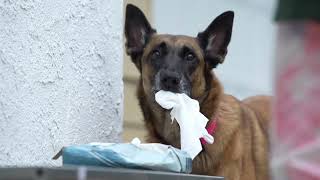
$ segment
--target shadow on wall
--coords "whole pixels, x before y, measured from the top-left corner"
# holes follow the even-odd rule
[[[124,73],[123,77],[124,85],[124,113],[123,136],[123,140],[126,142],[131,141],[134,137],[138,137],[142,140],[145,140],[146,133],[143,122],[143,118],[138,102],[136,95],[136,89],[138,81],[139,76],[139,72],[137,70],[135,66],[131,61],[130,57],[126,56],[125,49],[124,47]],[[135,5],[142,9],[150,22],[152,22],[151,8],[152,0],[127,0],[124,4],[124,14],[125,10],[126,4],[130,3]],[[125,44],[125,37],[124,42]]]

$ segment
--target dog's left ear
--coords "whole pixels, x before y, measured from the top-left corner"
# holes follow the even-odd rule
[[[216,67],[219,63],[223,63],[225,57],[227,53],[227,47],[231,39],[232,29],[233,25],[234,13],[233,11],[227,11],[218,16],[206,29],[205,31],[198,33],[198,34],[197,38],[204,52],[204,56],[205,60],[208,64],[210,69]]]

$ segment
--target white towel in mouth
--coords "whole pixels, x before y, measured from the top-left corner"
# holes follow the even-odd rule
[[[155,100],[162,108],[167,109],[172,109],[170,113],[172,122],[175,118],[180,127],[181,146],[181,150],[186,151],[191,157],[193,159],[201,152],[202,148],[201,141],[200,143],[200,138],[204,138],[207,143],[211,144],[214,142],[214,138],[207,132],[206,127],[208,120],[200,111],[200,109],[198,101],[191,98],[183,93],[175,93],[161,90],[155,94]]]

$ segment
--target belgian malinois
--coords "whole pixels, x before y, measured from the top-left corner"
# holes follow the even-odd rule
[[[180,148],[180,134],[179,125],[175,122],[171,123],[169,111],[161,108],[155,101],[155,93],[161,90],[171,91],[177,93],[185,93],[200,103],[200,111],[209,119],[217,121],[217,128],[214,134],[215,142],[211,144],[203,144],[203,150],[193,161],[193,168],[192,173],[197,174],[223,176],[228,180],[264,180],[269,178],[268,167],[268,123],[270,118],[270,97],[264,96],[256,96],[240,101],[234,97],[223,93],[223,89],[213,71],[219,64],[223,63],[227,52],[227,47],[231,39],[234,15],[232,11],[225,12],[217,17],[205,30],[194,37],[179,35],[157,34],[156,30],[152,28],[141,10],[134,6],[129,4],[126,8],[125,33],[126,39],[126,51],[140,72],[140,80],[137,90],[137,94],[144,117],[145,124],[148,131],[148,142],[153,142],[167,144]]]

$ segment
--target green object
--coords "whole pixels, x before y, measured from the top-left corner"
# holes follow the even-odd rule
[[[276,21],[280,21],[303,20],[313,20],[320,21],[320,0],[279,0],[277,9],[276,14]]]

